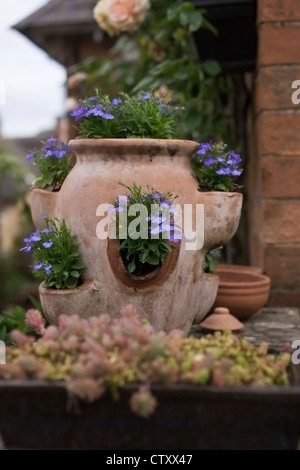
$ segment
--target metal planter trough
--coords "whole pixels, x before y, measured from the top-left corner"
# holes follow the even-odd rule
[[[158,401],[158,407],[152,416],[146,419],[135,415],[130,409],[128,401],[135,386],[127,386],[122,390],[118,400],[114,400],[109,393],[92,404],[71,401],[62,383],[50,383],[42,381],[1,381],[0,386],[0,429],[3,442],[6,449],[108,450],[249,450],[292,450],[297,448],[300,430],[300,389],[296,386],[275,386],[255,388],[245,387],[228,387],[218,388],[209,386],[177,385],[170,387],[157,385],[152,387]]]

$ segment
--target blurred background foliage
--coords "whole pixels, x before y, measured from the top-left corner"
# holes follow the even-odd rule
[[[90,58],[72,68],[69,73],[82,72],[87,74],[83,94],[93,94],[95,87],[103,93],[111,95],[119,90],[132,94],[136,94],[141,90],[153,90],[157,97],[171,101],[183,107],[181,135],[177,137],[199,141],[220,138],[228,143],[232,143],[230,127],[230,100],[232,84],[228,76],[222,74],[220,65],[212,58],[203,62],[196,49],[193,33],[201,28],[207,29],[214,35],[219,34],[212,24],[207,21],[204,10],[196,8],[192,3],[172,0],[151,0],[151,7],[145,20],[138,31],[133,34],[122,33],[117,39],[115,45],[110,51],[109,56],[101,59]]]
[[[32,228],[32,223],[29,205],[28,204],[28,192],[29,186],[27,182],[27,171],[25,165],[6,147],[4,143],[0,142],[0,278],[1,282],[0,291],[0,313],[7,311],[18,303],[26,307],[30,305],[29,295],[36,296],[36,282],[33,278],[29,267],[30,261],[28,254],[22,253],[18,250],[23,246],[23,239]]]

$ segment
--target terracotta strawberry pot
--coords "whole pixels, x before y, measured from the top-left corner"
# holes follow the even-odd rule
[[[215,301],[218,290],[219,282],[219,278],[217,275],[209,273],[205,273],[202,278],[200,295],[201,301],[201,305],[198,311],[195,316],[194,321],[195,324],[199,324],[202,320],[206,314],[211,308]]]
[[[79,139],[68,142],[76,155],[76,163],[67,177],[58,193],[50,193],[46,191],[33,189],[31,199],[33,220],[36,226],[40,226],[42,216],[46,214],[65,220],[67,225],[76,238],[82,260],[86,266],[83,276],[83,280],[94,280],[98,290],[89,298],[87,310],[83,309],[82,314],[87,311],[95,313],[108,313],[113,316],[117,316],[122,306],[128,304],[136,306],[141,315],[147,318],[155,328],[167,331],[177,328],[183,330],[187,335],[197,312],[199,320],[202,303],[201,293],[202,287],[204,258],[207,251],[227,243],[236,232],[240,218],[242,203],[242,193],[206,192],[199,192],[198,183],[190,168],[190,160],[196,149],[198,144],[192,141],[148,139]],[[185,204],[191,205],[193,211],[192,224],[199,240],[204,239],[203,246],[196,250],[187,249],[189,241],[185,233],[178,249],[155,277],[137,283],[127,282],[128,276],[120,271],[117,250],[113,255],[110,242],[107,238],[99,239],[97,235],[97,225],[101,219],[97,213],[98,206],[102,204],[113,204],[117,196],[124,194],[124,190],[119,181],[131,185],[135,183],[146,189],[150,186],[163,193],[170,191],[179,196],[176,201],[184,210]],[[196,204],[204,205],[204,216],[201,224],[196,224]],[[208,312],[202,309],[203,317]]]

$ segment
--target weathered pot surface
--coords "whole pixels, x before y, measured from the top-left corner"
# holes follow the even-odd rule
[[[219,278],[217,275],[210,273],[204,273],[199,294],[201,300],[201,304],[198,311],[195,316],[194,320],[194,324],[200,323],[205,316],[210,310],[215,300],[217,294],[219,283]]]
[[[131,304],[136,306],[141,315],[145,316],[156,329],[163,330],[182,329],[187,335],[197,312],[199,317],[202,301],[200,293],[203,276],[203,262],[205,254],[208,250],[227,243],[233,236],[238,226],[242,207],[242,193],[202,192],[198,191],[198,183],[190,168],[190,160],[198,144],[192,141],[148,139],[76,139],[69,142],[76,155],[76,163],[67,177],[58,193],[45,194],[40,191],[33,190],[32,201],[32,213],[35,224],[39,226],[45,212],[65,221],[76,239],[81,257],[86,266],[83,276],[83,280],[95,280],[98,290],[90,297],[87,312],[108,313],[113,316],[118,316],[122,305]],[[176,203],[183,207],[183,227],[185,204],[193,205],[192,224],[199,242],[197,249],[191,249],[191,242],[185,233],[180,245],[168,259],[166,266],[162,266],[157,275],[143,281],[134,283],[124,272],[120,274],[120,264],[112,255],[113,240],[99,239],[97,228],[100,221],[98,207],[103,204],[113,204],[117,196],[124,194],[124,189],[120,184],[120,180],[126,184],[136,183],[145,189],[149,186],[163,193],[170,191],[177,195]],[[204,205],[204,219],[200,224],[196,216],[196,205]]]
[[[48,321],[52,324],[57,324],[58,317],[63,314],[76,314],[82,317],[88,318],[89,317],[95,315],[95,298],[97,294],[97,282],[92,280],[86,280],[79,286],[72,289],[62,289],[46,288],[43,281],[39,286],[39,294],[42,307]]]

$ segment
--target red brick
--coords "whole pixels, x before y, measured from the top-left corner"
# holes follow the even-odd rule
[[[300,244],[300,201],[288,200],[283,200],[279,201],[263,201],[261,207],[261,237],[266,244]],[[300,265],[299,267],[299,274],[300,272]]]
[[[290,26],[286,25],[262,24],[259,29],[258,63],[261,65],[280,64],[300,64],[300,49],[299,45],[300,41],[300,26],[296,25]]]
[[[256,112],[263,110],[276,109],[296,109],[300,110],[300,105],[293,104],[291,99],[293,92],[298,91],[291,88],[293,81],[300,79],[300,66],[268,66],[260,68],[258,74],[256,81],[256,93],[255,97],[256,103]]]
[[[263,157],[261,161],[261,177],[262,197],[267,198],[300,198],[300,154],[299,156],[291,157],[288,156],[284,157]]]
[[[258,18],[258,22],[279,21],[292,21],[300,19],[300,4],[299,0],[258,0],[258,10],[257,14]]]
[[[262,114],[257,118],[256,125],[256,129],[258,141],[258,151],[259,155],[265,155],[269,154],[282,156],[285,155],[300,155],[300,114]]]
[[[273,245],[265,248],[263,271],[271,278],[271,284],[272,288],[279,288],[283,289],[285,288],[294,289],[299,288],[300,284],[300,245],[288,246],[283,246]]]
[[[271,289],[269,300],[267,305],[273,307],[295,307],[299,309],[300,309],[300,289],[290,289],[292,290],[284,289],[286,290],[280,289]]]

